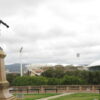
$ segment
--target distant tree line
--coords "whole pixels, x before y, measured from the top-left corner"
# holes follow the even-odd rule
[[[7,75],[7,78],[11,85],[16,86],[27,86],[42,85],[96,85],[100,84],[100,71],[81,71],[77,70],[73,71],[64,71],[66,70],[60,67],[57,68],[50,68],[42,73],[41,76],[25,76],[21,77],[18,75],[15,76],[11,75]]]
[[[74,84],[84,84],[84,81],[80,78],[72,76],[65,76],[61,79],[57,78],[48,78],[41,76],[25,76],[21,77],[17,77],[13,82],[12,85],[17,86],[27,86],[42,85],[66,85],[69,84],[67,85]]]
[[[100,71],[84,71],[86,70],[82,71],[77,70],[75,71],[64,71],[60,69],[61,70],[57,69],[53,70],[55,69],[48,69],[50,70],[46,70],[46,71],[42,73],[42,76],[49,78],[60,78],[58,79],[62,78],[61,79],[66,76],[69,77],[73,77],[82,79],[80,80],[84,82],[80,84],[94,85],[96,85],[100,84]],[[73,80],[71,84],[75,83],[73,82]],[[67,81],[66,84],[68,84]],[[81,83],[76,83],[79,84]]]

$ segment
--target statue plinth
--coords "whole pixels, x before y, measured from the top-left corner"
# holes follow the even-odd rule
[[[3,51],[3,50],[0,46],[0,100],[16,100],[16,99],[13,95],[9,93],[9,89],[7,88],[9,88],[9,84],[6,78],[5,67],[4,63],[4,59],[6,55]]]

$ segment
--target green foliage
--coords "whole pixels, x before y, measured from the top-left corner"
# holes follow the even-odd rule
[[[10,84],[11,86],[13,81],[13,80],[19,76],[19,74],[7,74],[7,80]]]
[[[42,75],[40,76],[29,76],[17,77],[13,77],[14,78],[10,77],[9,76],[9,80],[11,80],[10,82],[11,82],[11,85],[20,86],[26,86],[31,85],[29,86],[40,85],[96,85],[100,84],[100,71],[77,71],[79,70],[73,71],[65,71],[65,69],[61,66],[60,65],[55,68],[51,68],[42,73]],[[13,80],[13,82],[12,81]]]
[[[78,77],[70,76],[66,76],[62,78],[49,78],[38,76],[31,76],[33,77],[28,76],[24,76],[22,77],[18,77],[14,80],[12,85],[17,86],[27,86],[31,85],[29,86],[40,85],[63,85],[78,84],[84,84],[85,82],[85,81]]]
[[[28,76],[24,76],[22,77],[18,77],[13,81],[13,85],[16,86],[25,86],[32,85],[30,86],[37,85],[46,85],[47,83],[47,79],[45,77],[39,76],[41,77],[35,76],[30,77]]]
[[[48,85],[61,85],[61,79],[55,78],[48,78],[47,86]]]
[[[73,81],[70,80],[73,80],[76,81],[76,79],[75,78],[73,78],[73,76],[76,77],[80,78],[79,82],[76,82],[77,83],[73,82],[73,84],[87,84],[87,85],[97,85],[100,84],[100,71],[79,71],[79,70],[76,70],[76,71],[66,71],[65,68],[61,67],[54,68],[54,69],[52,68],[52,69],[49,69],[42,73],[42,76],[44,76],[44,77],[48,77],[48,78],[59,78],[59,79],[64,77],[67,76],[68,79],[67,79],[68,82],[68,80],[71,81],[71,82],[68,83],[68,84],[70,83],[70,84],[72,84],[71,82]],[[70,77],[68,78],[68,76],[72,76],[72,77]],[[63,79],[63,82],[65,79]],[[61,84],[63,84],[62,82]],[[61,80],[62,81],[62,79]],[[77,80],[78,81],[78,79]],[[74,79],[75,79],[75,80]],[[59,84],[60,84],[60,83]],[[64,84],[65,84],[65,83]]]
[[[60,84],[65,85],[72,85],[81,84],[85,84],[85,81],[82,79],[78,77],[72,76],[64,76],[63,80],[62,78],[62,83]]]
[[[47,77],[51,78],[49,77],[55,77],[55,71],[51,68],[42,73],[42,76]]]
[[[42,76],[50,78],[59,78],[63,77],[65,72],[64,72],[63,68],[58,67],[54,69],[52,68],[51,68],[42,73]]]

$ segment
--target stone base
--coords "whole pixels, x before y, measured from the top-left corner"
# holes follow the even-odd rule
[[[0,100],[16,100],[14,96],[11,94],[9,92],[8,88],[1,88],[0,91]]]
[[[12,97],[6,98],[0,98],[0,100],[17,100],[17,98],[13,96]]]

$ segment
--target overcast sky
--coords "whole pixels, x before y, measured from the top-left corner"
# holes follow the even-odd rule
[[[0,27],[0,41],[3,48],[7,55],[6,60],[6,64],[12,63],[16,63],[20,62],[19,55],[19,51],[22,45],[23,47],[23,56],[22,54],[23,63],[40,63],[38,64],[44,63],[73,64],[79,63],[82,64],[89,64],[95,61],[100,59],[100,0],[0,0],[0,19],[7,23],[10,27],[9,29],[2,25]],[[80,57],[78,59],[76,56],[77,53],[80,53]]]

